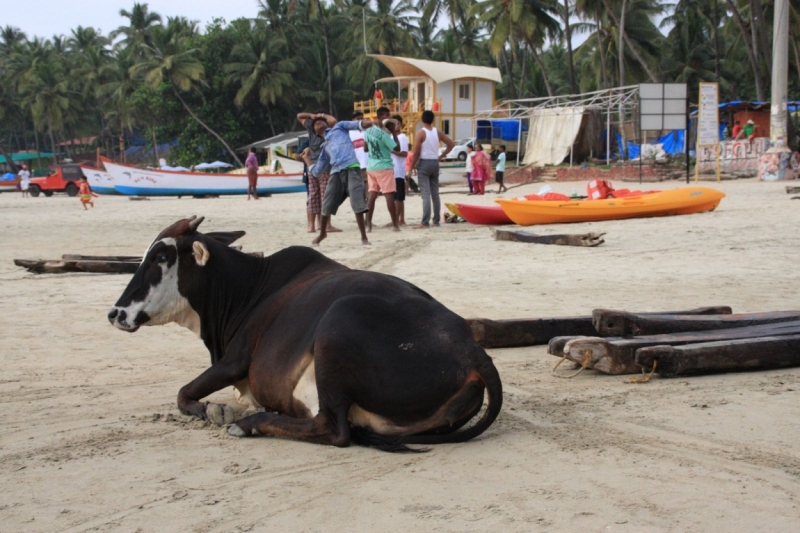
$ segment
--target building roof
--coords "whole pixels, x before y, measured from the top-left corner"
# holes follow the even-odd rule
[[[40,153],[35,152],[22,152],[11,154],[11,158],[13,162],[22,161],[27,161],[39,158],[50,158],[54,157],[54,154],[50,152],[38,152]],[[5,156],[0,155],[0,164],[3,164],[7,163]]]
[[[258,150],[265,150],[274,145],[280,145],[288,142],[292,142],[308,135],[307,131],[296,131],[294,132],[288,132],[243,146],[236,149],[237,152],[245,152],[249,151],[251,147],[255,147]]]
[[[383,62],[395,77],[430,77],[436,84],[459,78],[475,78],[502,83],[502,77],[499,69],[492,67],[477,66],[408,58],[382,55],[371,54],[368,56]]]

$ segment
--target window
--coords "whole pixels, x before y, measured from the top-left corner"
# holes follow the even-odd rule
[[[444,119],[442,122],[442,130],[445,135],[450,135],[450,119]]]
[[[459,83],[458,88],[458,98],[461,100],[470,100],[471,84],[465,83]]]

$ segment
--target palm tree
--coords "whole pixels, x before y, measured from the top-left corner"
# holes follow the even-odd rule
[[[563,0],[563,6],[559,9],[564,25],[564,39],[566,43],[570,93],[575,95],[577,92],[574,64],[574,58],[572,44],[570,17],[574,11],[571,0]]]
[[[124,9],[120,10],[119,15],[129,20],[129,24],[111,32],[110,39],[115,39],[120,35],[125,37],[118,44],[118,46],[135,49],[140,56],[144,54],[146,47],[153,47],[152,33],[153,29],[161,24],[162,20],[161,16],[154,12],[150,12],[147,4],[134,3],[132,10],[128,11]]]
[[[376,11],[368,17],[367,26],[367,37],[370,49],[375,50],[382,54],[395,55],[410,52],[415,47],[411,33],[411,29],[415,23],[417,17],[412,16],[413,11],[411,5],[405,0],[376,0]]]
[[[664,6],[656,3],[652,0],[623,0],[619,8],[620,16],[617,16],[617,11],[611,7],[610,0],[602,0],[605,11],[612,19],[621,38],[617,38],[618,48],[618,56],[620,76],[620,86],[625,85],[625,67],[624,62],[625,44],[647,74],[651,81],[658,82],[659,78],[652,70],[644,58],[629,37],[625,18],[632,14],[637,14],[646,18],[663,12]]]
[[[196,48],[190,48],[189,37],[186,32],[187,28],[180,20],[171,20],[168,24],[152,32],[153,45],[147,49],[146,57],[130,69],[133,76],[141,76],[146,84],[154,88],[166,82],[176,97],[194,120],[221,142],[235,160],[241,165],[239,157],[223,138],[202,120],[195,113],[181,96],[181,92],[188,92],[204,84],[205,68],[198,58],[200,50]]]
[[[227,82],[239,86],[234,102],[240,109],[249,100],[255,98],[266,108],[272,135],[276,134],[270,110],[292,85],[292,79],[290,73],[294,71],[294,64],[281,52],[286,44],[283,38],[268,30],[263,23],[251,23],[247,20],[247,26],[240,28],[237,34],[238,42],[233,49],[231,57],[233,61],[225,66],[225,71],[229,74]]]
[[[418,0],[417,8],[421,13],[421,18],[430,21],[435,24],[441,14],[447,12],[450,22],[450,29],[455,29],[460,21],[465,19],[472,5],[471,0]],[[462,63],[467,61],[461,41],[456,44],[459,52],[459,58]]]

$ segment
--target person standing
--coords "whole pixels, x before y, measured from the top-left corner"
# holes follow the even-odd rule
[[[467,144],[466,149],[466,175],[468,182],[469,191],[469,195],[473,195],[474,191],[473,184],[471,179],[474,168],[473,161],[474,153],[472,144]]]
[[[437,228],[440,224],[439,171],[439,163],[454,147],[453,141],[446,135],[432,126],[435,116],[432,111],[427,110],[422,113],[422,127],[416,134],[414,145],[414,156],[412,168],[416,168],[420,192],[423,202],[423,217],[421,223],[414,229],[426,229],[430,227],[431,221],[431,202],[433,206],[433,224]],[[440,141],[446,145],[445,151],[439,156],[439,145]]]
[[[324,137],[325,141],[318,159],[311,171],[311,175],[320,175],[324,169],[330,168],[330,175],[322,202],[320,232],[312,244],[317,245],[327,237],[328,227],[331,216],[336,214],[338,208],[349,195],[352,207],[361,236],[362,244],[366,245],[370,244],[367,238],[364,215],[367,211],[363,181],[358,160],[348,132],[357,129],[364,130],[373,126],[370,120],[335,122],[331,125],[329,116],[322,115],[313,118],[312,127],[317,135]]]
[[[373,97],[376,109],[382,106],[384,96],[381,89],[380,89],[376,83]]]
[[[88,183],[87,177],[82,175],[80,178],[79,195],[80,201],[84,208],[84,210],[88,210],[87,205],[88,203],[94,209],[94,203],[92,199],[94,197],[98,197],[98,195],[92,191]]]
[[[404,217],[404,205],[407,189],[405,178],[406,174],[406,163],[409,151],[409,144],[407,135],[402,132],[404,124],[401,115],[395,115],[392,117],[396,124],[396,137],[399,147],[399,151],[393,152],[392,157],[394,165],[394,173],[396,185],[396,190],[394,196],[398,225],[402,226],[406,225]]]
[[[394,123],[389,117],[389,109],[381,106],[377,111],[377,122],[375,126],[366,130],[365,139],[368,151],[368,189],[366,226],[368,232],[372,232],[372,222],[376,200],[380,191],[384,196],[391,219],[391,227],[396,231],[400,231],[397,216],[394,197],[396,190],[394,163],[392,155],[398,151],[399,143],[394,132]]]
[[[256,201],[259,199],[257,190],[258,168],[259,167],[255,147],[251,147],[250,151],[245,161],[245,165],[247,172],[248,181],[247,198],[248,202],[251,198],[251,193]]]
[[[473,165],[472,179],[474,190],[474,194],[479,195],[484,195],[486,182],[488,181],[491,171],[491,160],[485,152],[481,144],[477,143],[475,147],[475,152],[472,159]]]
[[[312,171],[320,156],[325,140],[323,136],[326,128],[336,124],[336,119],[321,112],[316,113],[298,113],[297,118],[306,129],[308,134],[308,151],[303,161],[308,168],[308,181],[307,214],[308,226],[307,231],[315,234],[317,225],[320,223],[322,202],[330,175],[329,168],[322,168],[318,170],[319,174],[315,175]],[[326,232],[337,232],[342,231],[328,224]]]
[[[731,138],[734,140],[738,140],[740,137],[741,132],[742,134],[742,127],[740,121],[736,120],[731,133]]]
[[[499,150],[500,152],[497,158],[497,162],[495,172],[495,179],[499,186],[497,193],[500,193],[508,190],[504,183],[504,175],[506,160],[505,145],[500,145]]]
[[[368,148],[365,142],[365,132],[358,130],[351,130],[349,133],[355,152],[359,162],[363,180],[364,181],[365,191],[367,190],[368,180],[367,168],[368,164]],[[363,112],[356,110],[352,116],[352,121],[361,121],[365,118]]]
[[[30,173],[27,168],[26,164],[23,164],[18,174],[20,181],[19,185],[22,193],[22,197],[24,198],[29,196],[30,178]]]

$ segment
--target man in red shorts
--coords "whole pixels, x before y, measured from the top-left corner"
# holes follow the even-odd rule
[[[390,111],[387,107],[380,107],[377,111],[377,121],[374,127],[367,129],[365,133],[365,140],[369,158],[367,167],[368,183],[368,198],[367,231],[371,233],[375,202],[379,193],[383,193],[390,214],[393,231],[400,231],[395,205],[394,195],[396,187],[392,154],[399,154],[399,143],[395,131],[395,124],[393,120],[389,119]]]

